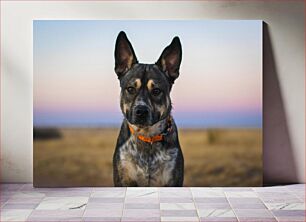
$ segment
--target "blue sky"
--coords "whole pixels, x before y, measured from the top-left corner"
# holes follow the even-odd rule
[[[80,21],[76,20],[65,21],[57,20],[37,20],[33,22],[34,64],[34,125],[47,126],[116,126],[120,124],[123,118],[119,108],[119,83],[114,72],[114,46],[117,35],[121,30],[125,31],[134,48],[138,60],[143,63],[154,63],[158,58],[163,50],[171,41],[174,36],[179,36],[183,49],[183,58],[179,77],[176,82],[171,93],[174,107],[173,113],[178,124],[183,127],[261,127],[262,121],[262,22],[253,20],[206,20],[162,21],[140,20],[136,21],[104,20],[95,21],[91,20]]]

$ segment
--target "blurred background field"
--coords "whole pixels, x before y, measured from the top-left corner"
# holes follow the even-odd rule
[[[54,129],[34,128],[34,186],[39,187],[93,186],[113,186],[112,177],[112,158],[119,129],[105,128],[66,128]],[[179,137],[185,161],[185,173],[184,186],[262,186],[262,133],[261,129],[181,129],[179,132]]]

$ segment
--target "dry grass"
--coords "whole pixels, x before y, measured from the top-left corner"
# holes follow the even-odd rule
[[[189,130],[179,130],[179,136],[185,160],[185,175],[184,186],[260,186],[262,182],[262,135],[260,129],[229,129]],[[118,133],[118,129],[76,129],[59,129],[62,137],[57,139],[34,140],[34,182],[35,186],[49,187],[60,186],[113,186],[112,179],[112,157]]]

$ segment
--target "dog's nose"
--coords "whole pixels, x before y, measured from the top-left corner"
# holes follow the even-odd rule
[[[147,116],[149,112],[149,110],[147,106],[140,105],[136,107],[135,108],[135,115],[138,117],[143,118],[147,117]]]

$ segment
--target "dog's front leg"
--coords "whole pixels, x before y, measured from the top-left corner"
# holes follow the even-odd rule
[[[137,179],[137,172],[136,165],[130,161],[123,160],[122,159],[118,165],[118,173],[119,179],[121,186],[126,187],[130,186],[131,187],[136,187],[138,186]]]

